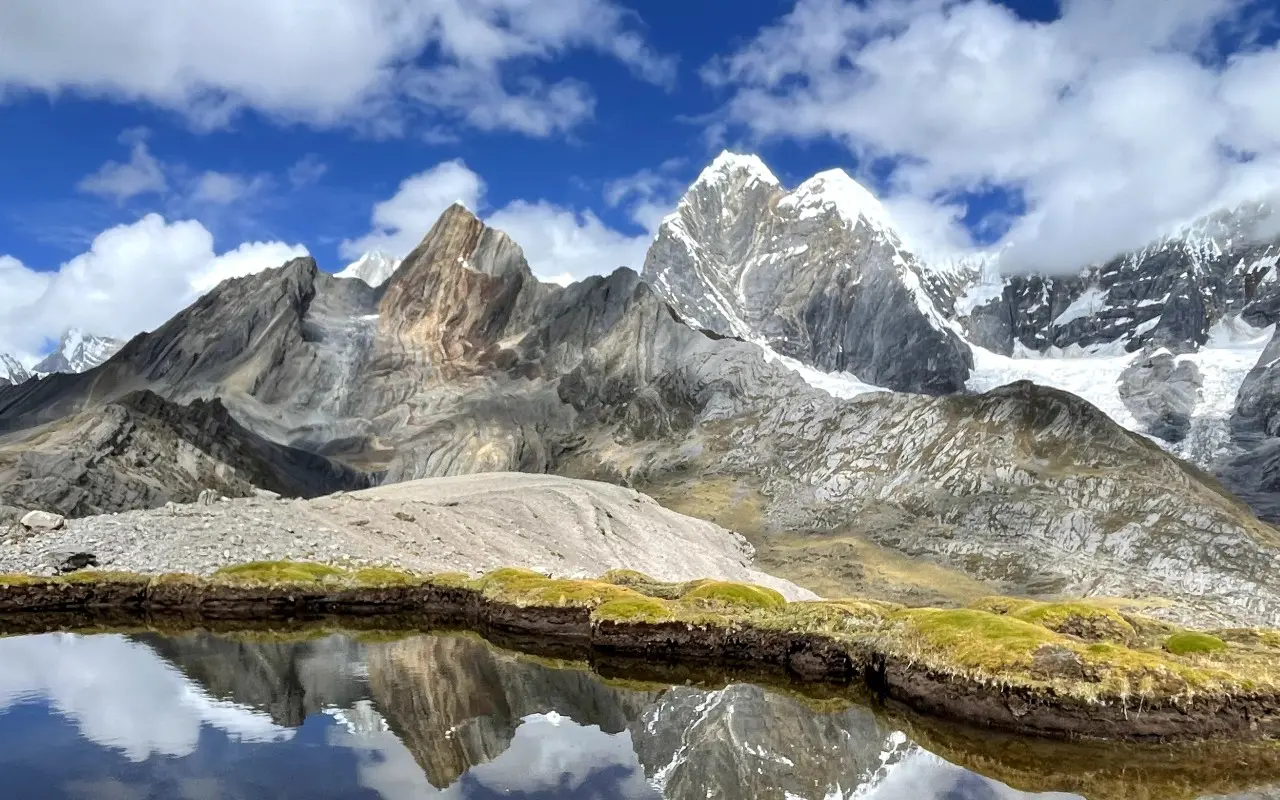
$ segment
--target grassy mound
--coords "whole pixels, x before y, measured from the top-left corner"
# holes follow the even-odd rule
[[[1125,643],[1133,641],[1137,635],[1135,628],[1126,618],[1113,608],[1085,601],[1061,602],[1040,602],[1007,598],[985,598],[972,604],[971,608],[1009,617],[1040,626],[1055,632],[1090,641],[1104,641]]]
[[[1164,642],[1164,649],[1175,655],[1181,656],[1213,653],[1226,650],[1227,646],[1225,641],[1213,635],[1197,632],[1183,631],[1169,636]]]
[[[596,608],[591,619],[595,621],[624,622],[639,622],[655,624],[677,620],[677,615],[669,603],[650,597],[638,596],[633,598],[623,598],[606,601]]]
[[[474,582],[474,586],[486,599],[518,607],[546,607],[561,608],[568,607],[594,609],[608,601],[641,598],[645,596],[633,590],[602,581],[557,580],[529,570],[509,568],[488,573]]]
[[[787,605],[786,600],[777,590],[746,584],[716,581],[710,581],[694,586],[681,597],[681,601],[706,604],[706,605],[746,609],[773,610],[781,609]]]
[[[346,576],[343,570],[329,565],[313,563],[282,561],[253,562],[221,568],[213,576],[214,581],[250,584],[316,584]]]

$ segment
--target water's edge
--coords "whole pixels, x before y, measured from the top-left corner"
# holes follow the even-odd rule
[[[1048,691],[981,683],[952,674],[937,673],[876,649],[873,643],[851,643],[818,633],[768,629],[737,623],[726,627],[675,622],[593,620],[591,608],[510,604],[493,600],[473,588],[429,583],[400,586],[331,588],[294,585],[243,585],[196,580],[162,581],[136,575],[76,581],[31,578],[0,587],[0,631],[29,633],[66,629],[73,623],[91,628],[120,622],[165,627],[275,621],[335,615],[392,629],[471,630],[501,645],[529,653],[584,662],[602,675],[645,676],[664,683],[679,682],[698,671],[737,672],[758,683],[806,685],[805,693],[821,698],[834,690],[865,695],[878,703],[896,705],[924,715],[1017,734],[1062,739],[1101,739],[1168,742],[1213,739],[1256,740],[1280,737],[1280,698],[1270,695],[1205,698],[1179,696],[1144,700],[1140,705],[1088,703]]]

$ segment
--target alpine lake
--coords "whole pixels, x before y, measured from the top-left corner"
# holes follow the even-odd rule
[[[1280,752],[1273,743],[1156,745],[1050,741],[1012,737],[932,721],[853,695],[731,676],[641,670],[527,655],[496,646],[474,634],[350,629],[340,623],[302,628],[27,633],[0,638],[0,795],[6,798],[233,799],[413,798],[748,799],[1003,800],[1015,798],[1192,800],[1280,798]]]

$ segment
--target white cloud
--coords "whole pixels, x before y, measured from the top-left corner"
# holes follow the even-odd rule
[[[129,761],[142,762],[154,754],[181,757],[195,752],[202,726],[212,726],[243,742],[270,742],[291,739],[294,731],[275,725],[266,714],[214,699],[147,647],[116,635],[81,637],[68,633],[0,639],[0,712],[34,697],[48,703],[53,710],[75,724],[82,736],[100,746],[120,751]]]
[[[477,212],[485,189],[482,180],[460,160],[444,162],[404,180],[393,197],[375,205],[372,216],[373,231],[361,238],[342,242],[340,253],[345,258],[356,259],[365,252],[377,250],[396,258],[402,258],[415,248],[441,214],[453,203],[458,202]]]
[[[340,251],[344,258],[354,259],[371,250],[379,250],[393,257],[404,257],[419,244],[441,213],[454,202],[459,202],[485,219],[486,223],[507,233],[522,249],[533,271],[544,280],[563,283],[590,275],[610,272],[620,266],[629,266],[638,271],[642,265],[651,234],[631,236],[612,229],[590,211],[577,211],[542,201],[516,201],[494,211],[485,210],[485,182],[459,159],[442,163],[402,182],[395,196],[374,206],[372,231],[360,238],[343,242]]]
[[[625,265],[637,271],[642,269],[645,253],[652,238],[647,234],[629,236],[610,228],[590,211],[574,211],[542,201],[534,203],[516,201],[489,215],[485,220],[488,224],[505,232],[522,248],[530,265],[540,277],[570,275],[576,280],[594,274],[607,274]]]
[[[656,234],[663,218],[672,211],[688,183],[672,174],[683,164],[683,160],[673,159],[665,162],[656,170],[643,169],[631,175],[611,181],[605,186],[604,199],[610,207],[621,207],[626,209],[631,219],[651,234]]]
[[[222,254],[215,252],[213,235],[197,221],[170,222],[152,213],[132,224],[111,228],[95,238],[89,251],[78,256],[51,272],[35,272],[11,258],[0,258],[0,280],[7,286],[24,287],[22,300],[0,303],[0,351],[34,355],[42,350],[45,340],[58,338],[68,326],[125,340],[144,330],[153,330],[222,280],[254,273],[307,254],[305,247],[277,242],[250,242]]]
[[[1190,217],[1280,189],[1280,116],[1273,98],[1280,81],[1280,57],[1274,47],[1224,59],[1214,49],[1218,27],[1241,20],[1246,0],[1070,0],[1058,20],[1045,24],[1026,22],[990,0],[876,0],[863,4],[830,0],[799,0],[792,11],[737,51],[708,65],[702,73],[711,84],[732,89],[721,120],[761,138],[837,139],[865,164],[879,158],[895,159],[887,204],[894,213],[902,207],[907,237],[937,247],[965,241],[956,212],[936,199],[993,185],[1021,191],[1028,209],[1006,233],[1011,268],[1067,270],[1143,243]]]
[[[581,83],[540,79],[530,67],[582,48],[618,60],[642,80],[668,86],[674,79],[675,63],[645,45],[636,16],[610,0],[558,0],[553,4],[522,0],[327,0],[320,11],[311,0],[169,0],[126,0],[86,4],[77,0],[48,0],[38,3],[0,3],[0,87],[56,95],[66,91],[127,102],[142,101],[182,113],[197,128],[225,127],[241,110],[252,109],[276,118],[322,126],[353,125],[374,134],[396,134],[415,124],[433,130],[439,119],[539,135],[568,128],[590,112],[592,100]]]
[[[123,202],[133,197],[150,193],[164,193],[168,188],[162,165],[150,152],[146,143],[146,131],[141,129],[132,129],[121,134],[120,141],[131,146],[130,159],[127,163],[108,161],[96,171],[82,179],[77,186],[80,191],[114,199],[118,202]]]
[[[321,160],[319,156],[313,153],[309,153],[301,158],[287,170],[287,177],[291,185],[295,188],[301,188],[318,183],[328,169],[328,165]]]
[[[195,202],[211,203],[217,205],[228,205],[252,196],[263,190],[269,182],[266,176],[261,175],[250,177],[234,173],[227,173],[215,171],[206,171],[197,178],[190,198]]]

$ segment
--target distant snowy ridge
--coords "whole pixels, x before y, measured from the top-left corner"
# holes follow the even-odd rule
[[[393,258],[379,251],[369,251],[334,276],[343,279],[360,279],[370,286],[376,288],[385,283],[394,273],[402,263],[403,259]]]
[[[0,353],[0,386],[8,384],[21,384],[32,377],[31,373],[14,357],[5,353]]]
[[[37,364],[30,368],[25,367],[18,359],[8,354],[0,353],[0,385],[24,383],[29,380],[57,373],[79,373],[87,371],[105,362],[121,349],[125,342],[110,338],[88,334],[76,328],[71,328],[64,333],[55,349]]]
[[[79,373],[87,371],[105,362],[123,347],[124,342],[111,338],[87,334],[77,328],[72,328],[64,333],[57,348],[33,368],[32,373],[41,376],[57,373]]]

